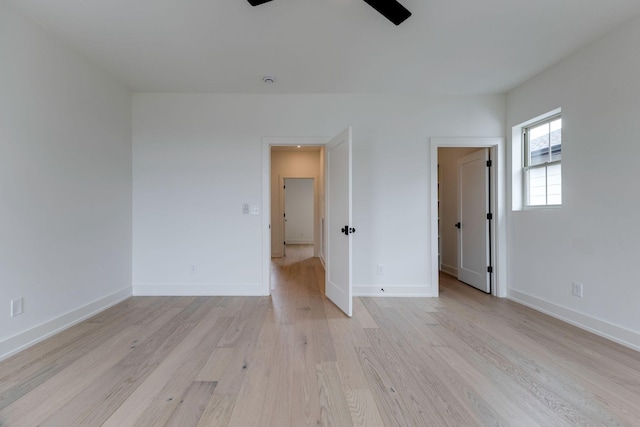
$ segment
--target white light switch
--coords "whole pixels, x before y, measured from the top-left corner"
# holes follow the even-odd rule
[[[246,204],[243,204],[243,214],[249,214],[250,210],[250,207],[248,203],[244,203]]]
[[[22,314],[23,312],[23,298],[19,298],[11,301],[11,317],[14,317]]]

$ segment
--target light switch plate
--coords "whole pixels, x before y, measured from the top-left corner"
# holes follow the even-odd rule
[[[23,298],[19,298],[11,301],[11,317],[14,317],[23,314]]]

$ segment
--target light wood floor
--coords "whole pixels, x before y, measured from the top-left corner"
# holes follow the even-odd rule
[[[156,426],[297,426],[318,425],[351,426],[600,425],[640,425],[640,354],[506,300],[493,298],[442,275],[440,299],[355,298],[353,318],[348,319],[320,294],[325,274],[317,259],[305,257],[309,248],[289,248],[287,257],[274,261],[272,274],[276,286],[271,297],[134,297],[17,355],[0,363],[0,425],[5,426]]]

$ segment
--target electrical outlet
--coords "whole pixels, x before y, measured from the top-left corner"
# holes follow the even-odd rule
[[[196,272],[196,265],[191,265],[190,268],[190,273],[192,274]]]
[[[579,297],[583,297],[583,284],[575,282],[573,282],[572,287],[572,294],[575,296]]]
[[[11,317],[14,317],[23,314],[23,298],[19,298],[11,301]]]
[[[384,274],[384,270],[385,268],[384,264],[378,264],[377,269],[377,271],[378,275],[382,275]]]

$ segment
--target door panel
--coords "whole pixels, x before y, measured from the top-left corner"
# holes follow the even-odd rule
[[[332,301],[348,316],[352,316],[352,303],[351,232],[346,234],[342,231],[346,226],[347,230],[352,227],[351,198],[352,187],[351,180],[351,128],[347,128],[326,145],[327,161],[327,187],[326,192],[327,226],[327,257],[326,296]]]
[[[490,292],[490,275],[486,269],[490,265],[489,252],[489,223],[486,216],[489,211],[488,188],[489,182],[487,169],[488,149],[482,149],[458,160],[458,203],[459,214],[458,219],[459,223],[458,242],[458,279],[461,281],[488,293]]]
[[[284,178],[284,241],[288,244],[314,244],[314,178]]]

